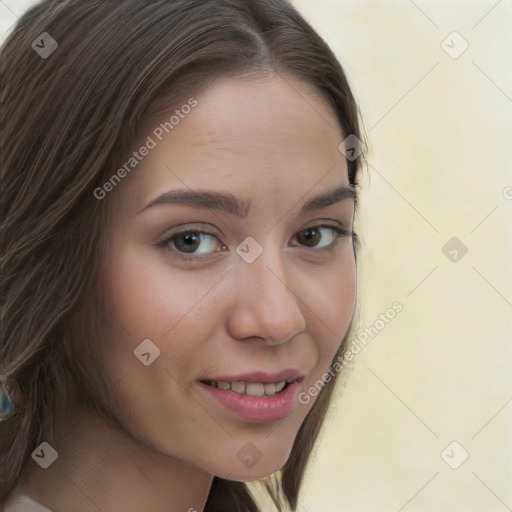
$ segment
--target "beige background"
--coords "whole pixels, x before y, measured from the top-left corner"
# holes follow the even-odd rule
[[[370,144],[370,164],[362,182],[362,199],[356,230],[362,239],[359,294],[362,305],[360,332],[372,325],[397,300],[405,308],[358,353],[346,386],[335,405],[310,468],[299,510],[306,512],[500,512],[512,509],[512,240],[512,66],[512,0],[435,1],[297,0],[293,2],[323,36],[342,61],[359,101]],[[32,1],[3,0],[0,5],[2,35]],[[455,236],[469,249],[453,263],[441,249]],[[455,466],[467,450],[468,458],[455,470],[440,455],[455,440],[458,444],[448,449],[444,458]],[[456,31],[470,46],[457,58],[451,58],[464,46]]]

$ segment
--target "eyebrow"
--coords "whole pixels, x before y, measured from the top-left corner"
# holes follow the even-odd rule
[[[242,218],[246,218],[250,208],[250,201],[242,201],[233,196],[231,193],[199,189],[195,190],[177,189],[176,190],[168,191],[154,199],[138,212],[137,215],[151,208],[162,205],[175,204],[184,206],[210,209],[224,212]],[[356,199],[356,190],[351,186],[343,185],[342,186],[328,190],[310,199],[304,203],[300,211],[301,214],[327,207],[346,199]]]

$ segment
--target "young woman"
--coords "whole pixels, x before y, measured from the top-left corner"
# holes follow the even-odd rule
[[[357,203],[357,179],[361,166],[358,110],[341,66],[321,38],[286,0],[122,0],[115,2],[80,0],[46,0],[33,7],[21,18],[1,49],[2,153],[2,332],[0,368],[2,394],[0,503],[5,511],[260,511],[246,482],[258,480],[277,510],[295,510],[305,469],[326,413],[352,327],[356,306],[356,236],[352,229]]]

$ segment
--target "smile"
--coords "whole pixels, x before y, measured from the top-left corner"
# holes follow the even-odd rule
[[[200,381],[207,385],[226,391],[230,390],[236,393],[256,397],[273,396],[284,390],[289,383],[285,380],[274,383],[263,383],[257,382],[235,381],[231,382],[225,381],[212,381],[204,380],[206,381]]]
[[[217,407],[221,406],[221,410],[228,411],[247,421],[268,422],[280,419],[291,413],[297,402],[297,397],[304,374],[295,370],[285,370],[278,373],[272,373],[258,372],[236,376],[225,376],[199,380],[200,386]]]

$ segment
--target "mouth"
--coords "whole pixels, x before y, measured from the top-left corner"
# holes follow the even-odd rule
[[[224,409],[226,408],[240,417],[247,421],[267,422],[280,419],[287,415],[294,409],[298,392],[300,388],[300,383],[304,378],[303,374],[296,371],[284,371],[274,374],[259,372],[235,376],[226,376],[204,379],[200,379],[199,382],[206,393],[218,404]]]
[[[285,390],[289,385],[296,381],[288,381],[284,380],[277,382],[266,383],[258,382],[250,382],[241,380],[233,381],[226,381],[222,380],[218,381],[208,380],[200,380],[200,382],[206,385],[220,389],[224,391],[232,391],[239,394],[256,397],[273,396]]]

